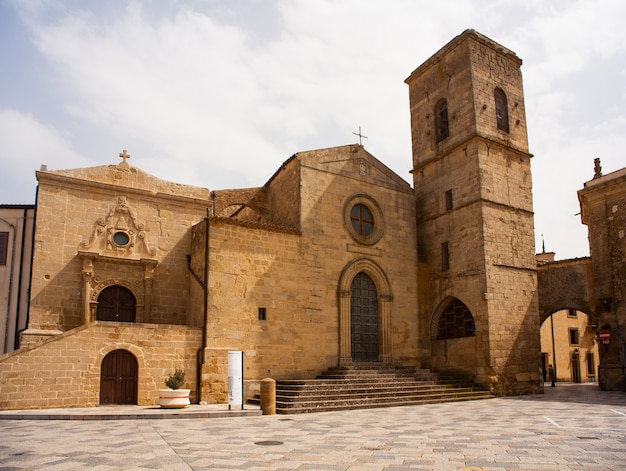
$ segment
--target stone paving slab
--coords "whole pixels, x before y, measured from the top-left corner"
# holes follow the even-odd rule
[[[68,408],[21,410],[8,410],[0,411],[0,420],[125,420],[148,419],[179,419],[241,417],[245,417],[262,415],[261,407],[253,405],[245,405],[243,409],[239,406],[229,409],[229,405],[221,404],[202,405],[192,404],[185,408],[179,409],[165,409],[158,406],[112,405],[84,408]]]
[[[502,398],[467,402],[295,415],[207,418],[191,420],[158,419],[93,421],[57,420],[0,420],[0,470],[78,469],[117,470],[302,470],[382,470],[493,471],[526,470],[540,471],[599,470],[621,471],[626,469],[626,392],[602,392],[595,384],[558,384],[556,388],[547,388],[544,395]]]

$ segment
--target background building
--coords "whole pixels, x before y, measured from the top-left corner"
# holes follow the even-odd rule
[[[554,365],[556,373],[557,381],[574,382],[578,383],[585,382],[596,382],[598,378],[598,371],[599,357],[598,353],[597,328],[588,315],[574,309],[560,310],[552,315],[541,325],[541,339],[542,367],[544,374],[544,379],[548,381],[547,374],[549,365]]]
[[[26,328],[28,313],[30,274],[32,255],[32,243],[34,223],[34,205],[0,205],[0,336],[1,348],[0,353],[5,353],[15,350],[19,345],[20,332]]]

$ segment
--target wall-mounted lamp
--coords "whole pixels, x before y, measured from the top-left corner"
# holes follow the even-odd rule
[[[612,300],[611,298],[602,298],[601,301],[605,309],[605,312],[611,312],[611,308]]]

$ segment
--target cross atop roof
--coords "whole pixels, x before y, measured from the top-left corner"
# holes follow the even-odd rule
[[[132,155],[128,154],[127,150],[124,149],[122,153],[119,154],[119,157],[123,159],[122,165],[123,164],[128,164],[126,160],[130,158],[131,156]]]
[[[359,145],[362,145],[362,138],[363,138],[367,139],[368,137],[362,134],[361,131],[361,126],[359,126],[359,132],[357,133],[352,132],[354,133],[352,134],[359,136]]]

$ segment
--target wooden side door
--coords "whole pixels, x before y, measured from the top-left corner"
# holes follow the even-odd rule
[[[135,322],[136,316],[136,301],[134,295],[127,289],[121,286],[111,286],[104,289],[98,297],[98,303],[96,311],[96,320],[126,322]]]
[[[137,360],[133,354],[125,350],[114,350],[104,357],[101,367],[100,398],[100,404],[137,404],[138,368]]]

